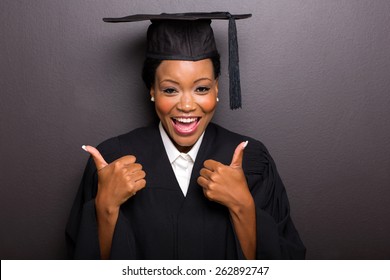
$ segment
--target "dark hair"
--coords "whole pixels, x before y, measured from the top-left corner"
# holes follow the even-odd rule
[[[144,62],[142,73],[142,78],[148,90],[150,90],[155,80],[155,78],[156,70],[163,60],[151,58],[146,58]],[[220,55],[218,54],[209,58],[211,59],[213,66],[215,79],[217,79],[220,75]]]

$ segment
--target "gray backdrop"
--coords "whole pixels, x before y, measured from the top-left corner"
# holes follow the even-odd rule
[[[147,22],[128,24],[106,24],[100,18],[107,16],[115,17],[135,13],[148,13],[228,10],[233,13],[254,13],[251,19],[237,22],[240,51],[240,62],[244,109],[236,111],[228,110],[227,81],[227,22],[217,20],[213,25],[222,56],[223,71],[220,83],[220,103],[214,121],[236,132],[257,138],[266,144],[274,158],[287,189],[295,223],[307,248],[307,259],[390,259],[390,247],[390,0],[341,0],[211,1],[120,1],[0,0],[1,39],[0,82],[1,87],[0,112],[1,161],[0,204],[0,259],[61,259],[66,257],[64,228],[88,155],[80,149],[82,144],[95,145],[108,138],[151,123],[155,120],[154,113],[140,76]]]

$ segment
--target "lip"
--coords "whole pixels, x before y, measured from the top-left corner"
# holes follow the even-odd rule
[[[189,116],[182,117],[184,116],[179,116],[177,117],[172,117],[171,119],[173,128],[178,135],[186,136],[195,133],[200,123],[201,117],[197,117],[193,116],[189,117]]]

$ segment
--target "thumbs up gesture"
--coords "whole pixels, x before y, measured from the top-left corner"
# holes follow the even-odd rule
[[[83,146],[83,149],[91,155],[98,171],[98,190],[96,200],[97,207],[104,209],[109,212],[114,212],[119,209],[120,205],[136,194],[136,192],[145,187],[146,183],[145,178],[146,174],[142,169],[142,164],[136,163],[136,159],[133,155],[124,156],[109,164],[105,160],[98,150],[91,146]]]
[[[252,199],[242,167],[242,163],[244,150],[248,142],[247,141],[239,144],[235,150],[232,159],[231,164],[228,166],[213,160],[208,160],[204,162],[204,167],[200,170],[200,175],[197,180],[198,184],[203,188],[204,195],[210,200],[214,201],[226,206],[231,210],[240,206],[247,201]]]

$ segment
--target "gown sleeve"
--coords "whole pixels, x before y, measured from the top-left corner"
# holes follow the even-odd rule
[[[97,189],[96,169],[91,158],[90,158],[85,169],[76,197],[73,204],[66,228],[66,238],[68,257],[72,259],[100,259],[100,252],[98,236],[97,224],[94,200]]]
[[[278,173],[274,162],[268,151],[262,143],[259,142],[244,152],[248,162],[246,173],[249,186],[256,205],[256,224],[257,238],[256,259],[304,259],[306,250],[293,223],[290,214],[290,208],[286,190]]]
[[[75,199],[71,211],[66,228],[66,242],[68,258],[73,259],[101,259],[98,233],[97,220],[95,206],[95,199],[97,191],[97,174],[95,165],[91,157],[88,161]],[[134,240],[132,237],[132,231],[129,223],[121,210],[115,227],[113,241],[111,249],[111,258],[124,258],[135,259]],[[108,163],[120,157],[118,153],[107,152],[116,144],[114,140],[110,140],[98,146],[99,150]]]

